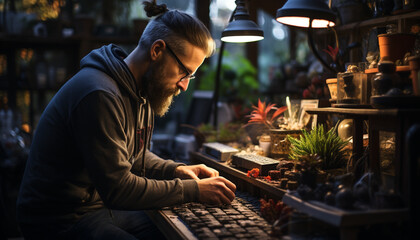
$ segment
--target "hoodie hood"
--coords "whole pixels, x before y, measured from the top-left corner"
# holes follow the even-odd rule
[[[140,92],[137,88],[135,79],[128,67],[124,61],[127,56],[127,54],[124,50],[117,46],[113,44],[109,44],[98,49],[92,51],[81,60],[80,66],[81,68],[90,67],[95,68],[102,71],[108,75],[113,79],[129,93],[136,101],[145,102],[144,98],[136,94],[136,92]]]

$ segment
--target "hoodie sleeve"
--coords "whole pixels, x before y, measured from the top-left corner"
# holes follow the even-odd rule
[[[177,204],[185,202],[196,201],[198,197],[198,188],[197,183],[193,180],[182,180],[178,179],[170,180],[155,180],[137,176],[130,171],[131,165],[128,160],[129,156],[127,149],[127,136],[125,130],[125,114],[120,99],[107,92],[97,91],[89,94],[81,101],[71,115],[69,124],[76,142],[77,149],[82,157],[89,177],[94,186],[97,190],[102,200],[107,207],[118,209],[133,210],[155,208]],[[165,171],[170,172],[172,167],[165,167]]]
[[[174,179],[174,174],[176,167],[181,166],[186,164],[183,163],[176,162],[168,159],[166,160],[161,158],[148,150],[146,150],[144,163],[145,165],[146,177],[156,179]],[[136,174],[141,176],[141,165],[142,159],[138,159],[133,165],[132,172]],[[142,157],[142,154],[139,154],[139,157]]]

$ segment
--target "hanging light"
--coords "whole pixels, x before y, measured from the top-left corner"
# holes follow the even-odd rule
[[[316,28],[326,28],[335,26],[336,15],[332,12],[326,3],[322,0],[290,0],[285,3],[283,7],[277,10],[276,19],[279,22],[291,26],[309,28],[309,27]]]
[[[226,42],[234,42],[238,43],[258,41],[264,39],[264,35],[262,30],[254,21],[250,20],[250,17],[246,8],[243,0],[236,0],[236,4],[237,6],[230,20],[228,25],[222,33],[221,41]]]
[[[308,43],[310,48],[314,55],[321,63],[324,67],[332,72],[337,72],[337,70],[328,65],[323,58],[322,59],[315,47],[312,30],[314,28],[329,28],[335,26],[336,15],[331,11],[329,7],[325,2],[325,0],[288,0],[283,6],[283,7],[277,10],[276,17],[277,21],[286,25],[297,27],[306,28],[308,29]],[[336,39],[337,43],[338,45],[338,39]]]
[[[243,0],[236,0],[235,2],[237,6],[230,16],[229,23],[228,25],[222,33],[221,41],[222,41],[218,58],[217,65],[215,84],[213,106],[213,125],[217,130],[218,124],[218,104],[222,63],[223,53],[226,42],[235,43],[240,43],[253,42],[258,41],[264,39],[263,31],[256,23],[250,20],[250,17],[246,8]]]

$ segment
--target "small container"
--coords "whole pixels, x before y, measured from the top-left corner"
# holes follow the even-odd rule
[[[394,63],[390,61],[383,61],[378,64],[378,69],[379,73],[377,73],[374,77],[372,81],[372,96],[378,96],[385,95],[389,90],[395,86],[397,86],[400,80],[399,76],[396,72],[396,67]]]
[[[346,72],[337,74],[337,106],[346,105],[346,104],[355,105],[364,105],[368,104],[367,89],[367,75],[363,72],[357,71],[359,72]]]
[[[262,135],[261,137],[260,135],[259,144],[260,148],[263,150],[264,154],[264,156],[269,156],[270,152],[271,141],[271,137],[268,135]]]
[[[328,78],[327,80],[326,78],[326,83],[328,87],[330,93],[331,99],[331,100],[335,102],[337,99],[337,78]]]

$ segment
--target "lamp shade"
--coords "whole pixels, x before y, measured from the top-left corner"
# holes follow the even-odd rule
[[[222,33],[221,40],[225,42],[251,42],[258,41],[264,39],[263,31],[257,24],[250,19],[247,9],[245,7],[244,1],[240,1],[236,0],[237,7],[233,16],[233,21],[231,21]]]
[[[335,26],[336,15],[331,11],[325,1],[321,0],[288,0],[283,7],[277,10],[276,20],[281,23],[292,26],[309,28],[312,20],[312,28],[324,28],[331,27]]]

